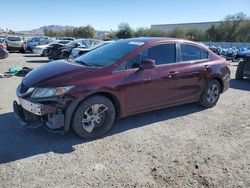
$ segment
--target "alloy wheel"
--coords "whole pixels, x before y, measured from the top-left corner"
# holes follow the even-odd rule
[[[95,128],[99,126],[104,122],[105,118],[105,111],[109,110],[108,109],[108,107],[103,104],[93,104],[93,105],[86,109],[83,116],[82,121],[82,126],[87,132],[91,133],[94,129]]]
[[[216,102],[218,100],[219,96],[219,88],[217,84],[212,84],[209,88],[207,94],[207,101],[212,104]]]

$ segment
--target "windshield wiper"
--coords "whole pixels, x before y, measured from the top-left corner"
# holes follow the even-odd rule
[[[79,60],[76,60],[73,62],[86,66],[94,67],[95,65],[87,63],[83,61]]]

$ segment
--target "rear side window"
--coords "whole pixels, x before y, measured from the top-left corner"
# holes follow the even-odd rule
[[[193,45],[186,44],[182,44],[180,45],[181,47],[181,53],[182,61],[186,61],[197,60],[203,59],[202,57],[202,53],[201,48],[198,47]]]
[[[21,38],[17,37],[7,37],[7,40],[12,41],[21,41]]]
[[[162,44],[160,45],[154,46],[149,48],[145,50],[141,53],[141,60],[147,59],[151,59],[155,60],[156,65],[161,65],[165,64],[174,63],[175,61],[175,44]]]

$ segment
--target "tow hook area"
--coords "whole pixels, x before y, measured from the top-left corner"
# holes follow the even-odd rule
[[[14,101],[13,104],[13,109],[18,120],[20,124],[30,129],[34,129],[42,126],[44,128],[51,132],[62,133],[64,133],[64,129],[63,131],[64,125],[64,113],[59,108],[57,112],[56,112],[45,115],[45,117],[36,115],[23,109],[21,105],[19,105],[17,101]]]
[[[51,129],[59,129],[63,127],[64,127],[64,115],[62,111],[63,110],[58,109],[58,112],[56,113],[48,114],[48,120],[46,122],[46,126]]]
[[[43,125],[42,122],[37,121],[35,122],[29,122],[25,121],[25,117],[22,107],[15,101],[14,100],[13,105],[14,112],[20,124],[28,128],[33,129],[40,127]]]

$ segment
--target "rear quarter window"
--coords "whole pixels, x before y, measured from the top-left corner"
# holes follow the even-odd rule
[[[209,54],[206,50],[202,49],[201,48],[202,58],[203,59],[209,59]]]

